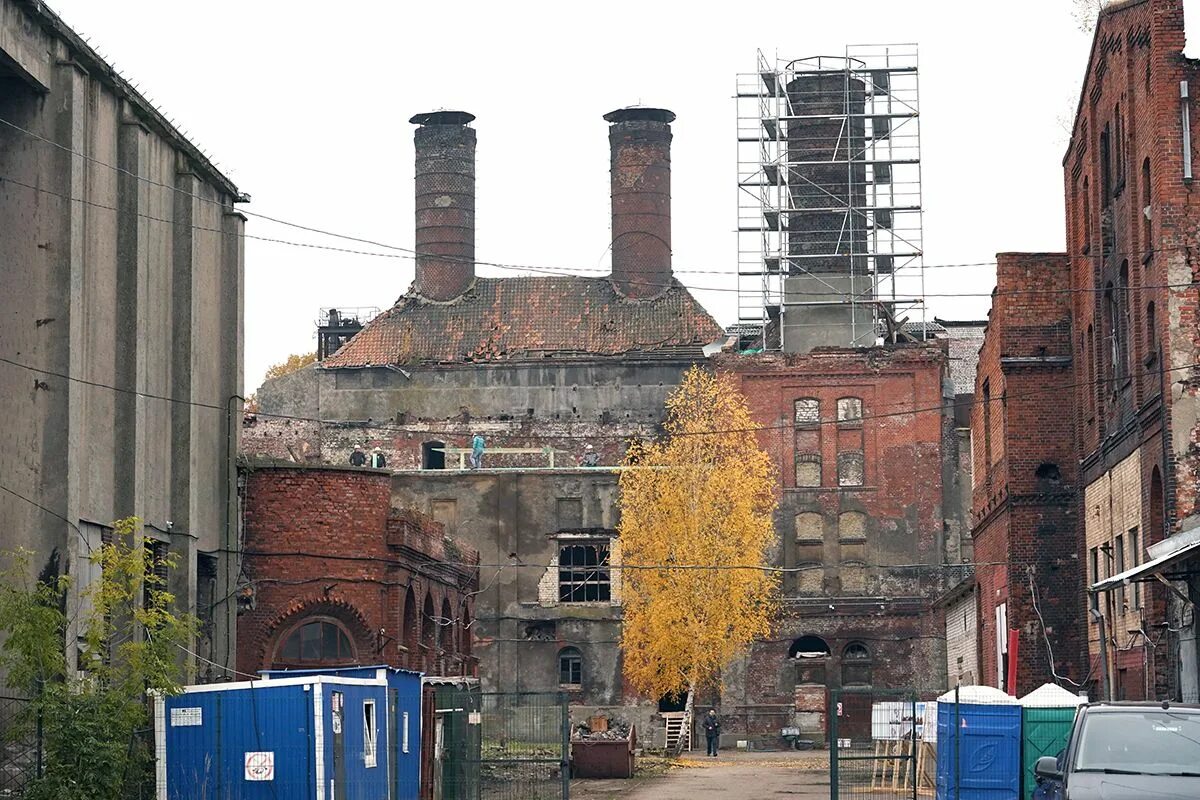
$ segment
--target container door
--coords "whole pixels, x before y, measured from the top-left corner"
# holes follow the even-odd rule
[[[436,717],[435,728],[435,734],[433,768],[433,800],[443,800],[443,779],[445,755],[445,720],[444,715],[440,714]]]
[[[346,800],[345,769],[344,703],[344,692],[334,691],[331,694],[331,713],[333,740],[333,773],[332,800]]]

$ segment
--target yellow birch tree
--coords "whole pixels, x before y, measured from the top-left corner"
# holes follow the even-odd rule
[[[746,401],[732,377],[693,367],[667,401],[666,437],[631,447],[620,481],[623,625],[622,642],[625,675],[635,689],[653,698],[717,686],[722,669],[754,641],[768,634],[777,605],[777,575],[765,569],[768,552],[775,538],[772,516],[776,505],[776,466],[760,447]]]

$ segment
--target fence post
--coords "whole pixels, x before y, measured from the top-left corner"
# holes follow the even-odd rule
[[[559,696],[561,708],[562,756],[561,769],[562,795],[563,800],[569,800],[570,792],[570,757],[571,753],[570,736],[570,722],[568,696],[560,691]]]
[[[917,714],[917,696],[915,693],[910,696],[912,724],[911,729],[911,747],[910,751],[911,757],[910,766],[912,778],[912,795],[911,800],[917,800],[918,796],[918,785],[921,777],[918,773],[917,766],[919,762],[918,755],[918,749],[921,745],[920,739],[917,734],[918,719]]]
[[[830,700],[828,712],[829,722],[830,777],[831,783],[831,800],[839,800],[839,785],[838,756],[839,744],[838,717],[837,713],[840,695],[840,690],[831,690],[830,695]]]
[[[955,705],[954,722],[955,739],[954,756],[954,792],[952,800],[961,800],[961,721],[960,688],[956,683],[954,698]]]

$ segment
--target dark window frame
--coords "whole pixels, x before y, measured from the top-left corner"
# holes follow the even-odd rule
[[[558,602],[575,604],[584,603],[608,603],[612,601],[611,583],[611,539],[566,539],[560,538],[558,542],[559,548],[558,573]]]

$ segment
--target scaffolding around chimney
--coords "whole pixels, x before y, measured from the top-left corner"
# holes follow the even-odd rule
[[[379,307],[334,307],[320,309],[320,315],[317,321],[317,360],[322,361],[333,354],[360,330],[381,313]]]
[[[843,55],[784,60],[757,53],[757,71],[737,76],[738,216],[738,319],[744,347],[801,351],[823,344],[866,346],[899,338],[904,321],[925,323],[918,64],[917,45],[848,45]]]

